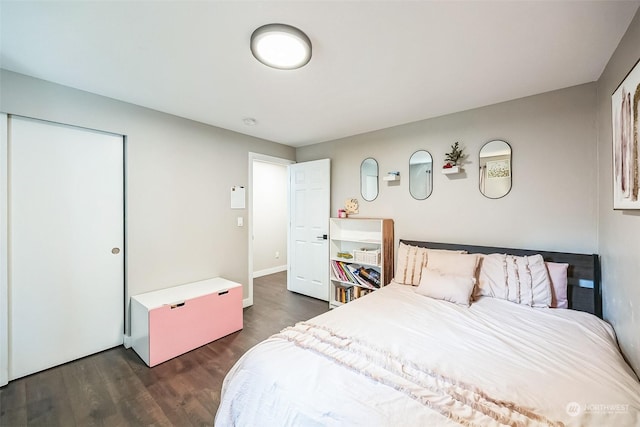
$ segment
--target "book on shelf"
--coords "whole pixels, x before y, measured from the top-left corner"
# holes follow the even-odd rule
[[[346,281],[346,276],[345,276],[343,271],[340,267],[338,262],[336,261],[332,261],[331,264],[331,268],[333,273],[333,277],[334,277],[339,280]]]
[[[366,268],[362,267],[358,270],[358,274],[366,280],[373,284],[374,286],[379,288],[380,286],[380,273],[376,270],[372,268]]]
[[[353,286],[337,285],[335,288],[335,300],[342,303],[346,303],[350,301],[351,301],[352,298]]]
[[[373,291],[373,289],[364,288],[357,286],[340,284],[335,286],[335,293],[334,297],[337,302],[343,303],[347,303],[359,298]]]
[[[380,287],[377,286],[371,281],[365,277],[361,274],[362,266],[355,264],[351,264],[346,268],[350,269],[354,278],[354,282],[364,287],[369,288]]]
[[[357,264],[344,263],[346,262],[331,260],[331,267],[333,272],[333,276],[340,281],[352,283],[367,288],[372,289],[380,287],[380,273],[376,270],[372,268],[366,268]]]

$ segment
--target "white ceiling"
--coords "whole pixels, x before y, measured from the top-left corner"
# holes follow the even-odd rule
[[[46,1],[1,1],[1,63],[2,68],[291,146],[301,146],[353,135],[597,80],[638,8],[639,1],[294,1]],[[312,61],[302,69],[290,71],[270,69],[253,59],[249,47],[250,34],[259,26],[272,22],[289,24],[304,30],[314,44]],[[256,118],[256,126],[245,126],[243,118]]]

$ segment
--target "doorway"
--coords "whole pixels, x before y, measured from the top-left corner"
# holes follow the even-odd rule
[[[287,166],[296,162],[291,160],[254,153],[249,153],[248,229],[249,239],[249,263],[248,286],[249,296],[242,302],[245,307],[253,304],[253,279],[274,273],[286,271],[288,266],[288,251],[287,246],[289,221],[288,204],[288,175]]]

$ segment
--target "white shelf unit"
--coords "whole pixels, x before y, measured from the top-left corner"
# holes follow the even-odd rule
[[[371,274],[379,276],[379,286],[385,286],[393,279],[394,261],[394,224],[392,219],[364,218],[330,218],[330,225],[329,241],[330,249],[330,284],[329,307],[334,308],[359,297],[378,288],[366,280],[356,283],[352,274],[352,278],[336,269],[338,262],[344,263],[345,268],[362,267]],[[340,257],[339,254],[350,254],[353,258]],[[366,255],[366,263],[361,260],[360,255]],[[370,251],[365,254],[356,253],[363,250]],[[380,252],[378,257],[375,251]]]
[[[442,173],[447,175],[460,173],[464,170],[459,166],[455,166],[448,168],[444,168],[442,169]]]

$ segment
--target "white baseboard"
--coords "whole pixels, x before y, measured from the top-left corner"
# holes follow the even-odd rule
[[[287,265],[281,265],[283,266],[278,266],[270,268],[257,271],[256,270],[253,274],[253,278],[256,278],[271,274],[277,273],[279,272],[286,271],[287,269]]]
[[[123,335],[123,344],[126,349],[127,349],[131,348],[132,344],[132,340],[130,335],[125,335],[127,334]]]
[[[253,299],[251,298],[245,298],[247,299],[243,299],[243,308],[246,308],[253,305]]]

